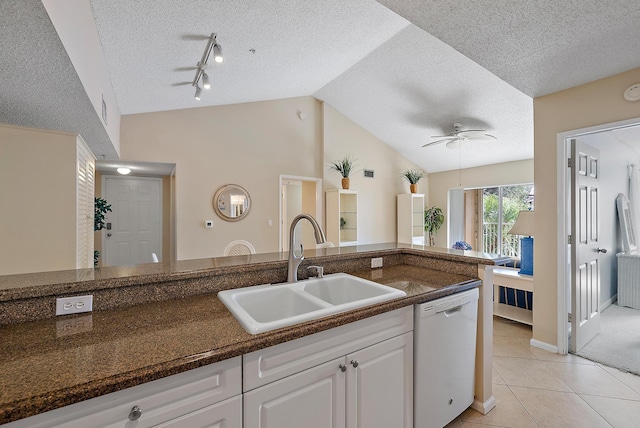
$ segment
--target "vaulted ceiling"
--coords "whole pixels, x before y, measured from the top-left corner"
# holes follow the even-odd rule
[[[640,3],[635,0],[600,1],[594,0],[556,1],[548,0],[483,2],[452,0],[426,1],[394,0],[326,0],[322,1],[276,0],[250,1],[154,0],[91,0],[92,9],[119,109],[124,114],[249,102],[310,95],[326,102],[402,154],[431,172],[533,158],[533,98],[640,66]],[[93,147],[108,144],[108,139],[88,100],[40,0],[6,0],[0,3],[0,121],[81,133]],[[197,103],[193,96],[193,72],[211,32],[217,32],[219,40],[226,60],[207,69],[214,86]],[[435,136],[451,132],[455,121],[470,129],[484,129],[498,138],[496,142],[467,142],[457,151],[443,145],[421,148]]]

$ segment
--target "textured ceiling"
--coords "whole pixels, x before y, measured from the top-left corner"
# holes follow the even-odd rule
[[[315,1],[279,0],[243,1],[232,0],[212,1],[188,0],[92,0],[91,3],[120,111],[124,114],[249,102],[310,95],[353,65],[407,25],[407,21],[372,0],[333,0]],[[207,44],[207,39],[212,32],[218,33],[218,43],[222,45],[225,61],[219,65],[209,60],[208,74],[212,82],[212,90],[203,92],[201,102],[194,101],[192,83],[195,68]]]
[[[118,105],[123,114],[314,95],[331,105],[396,150],[431,172],[533,157],[532,98],[640,66],[640,2],[625,0],[610,1],[580,0],[553,1],[389,0],[332,0],[314,1],[280,0],[249,1],[231,0],[84,0],[91,3]],[[80,133],[96,153],[104,153],[109,140],[82,87],[40,0],[1,0],[0,13],[0,122]],[[194,100],[191,82],[210,33],[216,31],[226,59],[223,64],[210,64],[208,71],[213,83],[212,91],[204,91],[200,103]],[[461,122],[464,128],[482,128],[499,138],[496,142],[465,144],[460,151],[448,149],[443,145],[421,149],[433,136],[452,132],[453,122]],[[113,148],[106,159],[116,158]]]
[[[640,0],[511,0],[489,1],[459,0],[377,0],[389,8],[454,48],[531,97],[537,97],[640,67]]]
[[[42,3],[38,0],[1,0],[0,8],[0,122],[30,127],[63,131],[82,135],[94,153],[116,158],[117,154],[88,97]]]

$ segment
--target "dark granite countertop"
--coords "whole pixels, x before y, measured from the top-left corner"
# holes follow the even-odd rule
[[[58,319],[48,319],[0,327],[0,424],[15,420],[222,360],[406,306],[431,300],[479,286],[480,282],[477,278],[415,266],[395,265],[380,269],[356,271],[352,274],[407,291],[406,297],[257,335],[249,335],[213,293],[151,303],[130,307],[112,309]]]

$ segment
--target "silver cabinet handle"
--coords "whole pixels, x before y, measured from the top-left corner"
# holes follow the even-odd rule
[[[357,368],[359,364],[357,360],[352,360],[351,363],[354,368]]]
[[[603,254],[607,253],[607,250],[603,248],[598,248],[595,250],[599,253],[603,253]]]
[[[112,235],[110,232],[106,234],[108,236],[106,237],[111,237]]]
[[[137,420],[141,417],[142,411],[140,407],[136,405],[131,410],[128,417],[129,420],[133,421]]]
[[[340,364],[339,367],[342,372],[346,372],[347,368],[347,366],[343,364]]]

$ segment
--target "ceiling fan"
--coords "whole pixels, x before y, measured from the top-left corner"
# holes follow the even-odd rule
[[[423,145],[422,147],[426,147],[438,144],[445,143],[448,148],[453,148],[458,147],[459,144],[464,141],[492,141],[498,139],[494,136],[487,134],[485,130],[462,130],[462,123],[453,123],[454,131],[445,136],[432,136],[432,138],[437,138],[437,140],[431,142]]]

